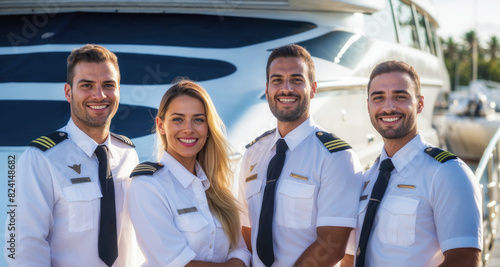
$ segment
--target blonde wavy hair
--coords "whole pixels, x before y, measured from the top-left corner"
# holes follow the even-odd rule
[[[232,174],[229,156],[230,150],[230,146],[225,136],[225,125],[217,113],[214,105],[209,95],[201,86],[190,80],[183,79],[177,82],[164,94],[159,107],[157,117],[164,121],[165,114],[171,102],[177,97],[184,95],[198,99],[204,104],[208,126],[209,137],[201,150],[197,155],[197,160],[203,169],[210,183],[210,187],[205,191],[210,209],[215,216],[220,222],[224,231],[229,238],[231,247],[237,247],[240,230],[239,212],[236,200],[231,191],[231,180]],[[157,149],[159,158],[168,146],[166,136],[161,134],[156,124],[156,131],[158,139]]]

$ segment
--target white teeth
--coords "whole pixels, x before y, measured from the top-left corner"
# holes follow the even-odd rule
[[[291,103],[289,102],[294,102],[297,100],[295,99],[279,99],[280,102]]]
[[[100,106],[90,106],[90,108],[95,109],[102,109],[106,108],[106,105],[102,105]]]
[[[397,117],[393,117],[395,118],[382,118],[383,121],[388,122],[393,122],[399,120],[399,118]]]
[[[184,143],[188,143],[188,144],[196,142],[196,139],[187,139],[179,138],[180,141]]]

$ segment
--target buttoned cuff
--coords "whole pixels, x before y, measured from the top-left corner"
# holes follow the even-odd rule
[[[230,252],[227,258],[228,260],[234,258],[236,258],[242,260],[244,264],[248,267],[250,266],[251,255],[249,251],[247,249],[243,249],[239,248],[240,249],[235,249]]]
[[[482,250],[482,241],[480,237],[462,237],[460,238],[455,238],[447,240],[443,242],[441,242],[440,247],[443,252],[444,252],[451,249],[462,248],[477,248],[481,250]]]
[[[173,267],[184,266],[186,265],[196,257],[196,256],[195,252],[191,250],[187,245],[180,254],[179,256],[178,256],[166,266],[169,267]]]
[[[318,217],[316,227],[326,226],[345,227],[352,228],[356,228],[356,220],[355,218],[351,218],[331,217]]]

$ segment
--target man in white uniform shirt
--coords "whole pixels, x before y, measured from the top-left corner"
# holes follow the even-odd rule
[[[125,198],[130,181],[128,176],[139,161],[132,142],[126,137],[110,133],[110,123],[119,106],[120,76],[116,55],[101,46],[95,45],[86,45],[78,49],[74,49],[68,58],[68,76],[64,91],[71,108],[71,118],[66,126],[55,132],[34,140],[19,159],[17,179],[18,214],[16,237],[17,244],[15,256],[6,258],[10,266],[93,266],[139,266],[141,257],[127,210]],[[103,160],[97,158],[98,150],[103,152]],[[107,225],[101,226],[101,220],[106,220]],[[106,209],[101,215],[101,208],[104,204]],[[104,195],[110,202],[104,203]],[[103,229],[112,229],[104,233]]]
[[[316,84],[314,74],[314,65],[310,54],[303,48],[297,45],[287,45],[274,50],[268,59],[267,70],[266,96],[272,113],[277,119],[277,128],[267,132],[248,145],[242,163],[240,174],[241,178],[240,199],[247,204],[248,213],[242,220],[244,237],[247,241],[251,238],[252,258],[253,266],[334,266],[343,256],[349,234],[356,224],[358,200],[357,196],[361,192],[362,184],[361,167],[350,146],[345,142],[315,125],[309,113],[310,100],[316,95]],[[282,161],[276,166],[275,162]],[[278,170],[278,174],[272,173]]]
[[[466,164],[454,155],[426,143],[417,128],[417,115],[422,112],[425,98],[421,95],[419,78],[413,67],[401,61],[387,61],[376,66],[372,72],[368,86],[368,109],[373,126],[383,136],[384,146],[379,159],[365,174],[365,188],[360,198],[359,214],[356,231],[356,245],[349,245],[348,253],[354,255],[345,255],[342,266],[353,266],[354,261],[356,267],[368,266],[373,267],[402,266],[411,267],[431,266],[478,267],[482,245],[482,226],[481,197],[478,181]],[[378,186],[384,183],[384,187]]]

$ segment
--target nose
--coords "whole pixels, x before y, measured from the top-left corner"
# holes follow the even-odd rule
[[[188,121],[187,120],[184,124],[183,131],[186,133],[191,133],[193,131],[193,127],[192,122]]]
[[[394,111],[396,108],[396,106],[392,100],[392,98],[388,98],[390,97],[386,98],[385,103],[384,101],[383,109],[386,111]]]
[[[103,86],[97,85],[95,89],[92,93],[92,97],[97,100],[101,100],[107,97],[106,96],[106,95],[102,87]]]
[[[282,90],[285,91],[291,92],[293,91],[293,87],[290,81],[289,80],[285,80],[283,83]]]

